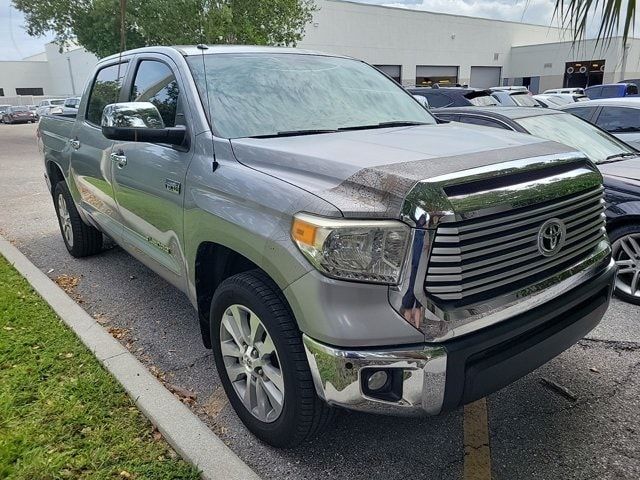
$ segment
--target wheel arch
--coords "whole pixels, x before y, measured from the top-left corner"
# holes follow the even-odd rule
[[[63,171],[59,164],[52,160],[48,160],[46,163],[46,172],[50,182],[50,192],[53,196],[54,189],[56,184],[60,181],[66,181]]]
[[[270,275],[249,258],[241,253],[222,244],[210,241],[203,241],[198,246],[196,253],[194,270],[196,302],[202,338],[205,348],[211,348],[211,340],[209,328],[209,314],[214,293],[217,288],[225,279],[240,273],[253,270],[259,270],[277,284]]]

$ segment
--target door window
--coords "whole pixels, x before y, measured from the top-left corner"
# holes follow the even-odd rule
[[[87,104],[86,120],[95,125],[100,125],[103,111],[106,105],[118,102],[123,80],[126,75],[128,63],[111,65],[99,70],[94,81]]]
[[[139,65],[134,80],[130,97],[130,102],[149,102],[155,105],[164,121],[165,127],[174,127],[176,124],[176,117],[178,109],[179,88],[175,77],[169,66],[163,62],[150,60],[142,60]]]
[[[609,132],[616,133],[640,132],[640,109],[621,107],[603,107],[603,109],[597,120],[596,124],[603,129]]]

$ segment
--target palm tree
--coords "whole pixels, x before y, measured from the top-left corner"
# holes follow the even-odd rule
[[[584,40],[588,20],[594,17],[596,13],[601,12],[602,18],[597,36],[598,42],[602,41],[609,42],[612,37],[620,32],[620,26],[623,22],[622,34],[624,45],[632,32],[636,15],[636,0],[556,0],[554,16],[560,19],[563,26],[573,29],[574,33],[574,41]]]

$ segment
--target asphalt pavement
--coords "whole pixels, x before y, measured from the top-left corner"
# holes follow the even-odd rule
[[[35,138],[35,125],[0,125],[0,233],[18,247],[36,266],[67,289],[71,296],[130,350],[195,411],[233,451],[265,479],[462,479],[465,473],[464,409],[436,417],[406,419],[345,412],[337,417],[336,423],[326,434],[294,450],[278,450],[261,444],[245,429],[226,401],[216,374],[211,353],[202,346],[196,314],[186,297],[115,245],[108,245],[101,255],[77,260],[67,254],[58,229],[52,202],[44,181],[42,160]],[[493,479],[639,479],[640,471],[640,307],[614,300],[601,325],[580,343],[526,377],[487,399],[491,470]]]

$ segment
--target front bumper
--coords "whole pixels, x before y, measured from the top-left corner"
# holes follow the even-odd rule
[[[509,384],[545,363],[580,340],[598,324],[607,309],[611,297],[616,269],[612,261],[589,280],[546,303],[507,320],[462,337],[443,342],[384,349],[348,349],[326,345],[304,335],[305,347],[317,393],[329,404],[367,412],[391,414],[437,414],[481,398]],[[393,395],[379,395],[369,390],[365,381],[372,372],[381,368],[397,380],[392,387]]]

